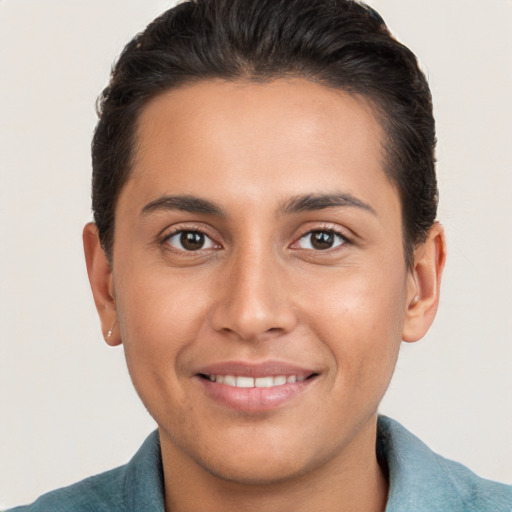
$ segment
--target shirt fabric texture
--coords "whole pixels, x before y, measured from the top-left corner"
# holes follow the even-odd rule
[[[512,486],[482,479],[462,465],[439,456],[397,422],[384,416],[379,416],[377,449],[388,468],[390,485],[386,512],[512,512]],[[164,512],[164,491],[162,463],[158,431],[151,434],[128,464],[113,470],[89,478],[70,486],[45,494],[31,505],[13,508],[7,512]]]

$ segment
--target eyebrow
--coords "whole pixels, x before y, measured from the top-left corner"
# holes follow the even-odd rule
[[[283,214],[292,214],[310,211],[320,210],[328,208],[339,207],[355,207],[369,212],[374,215],[377,215],[376,211],[368,204],[347,193],[336,193],[332,194],[310,194],[293,197],[284,204],[281,210]]]
[[[145,216],[157,211],[176,210],[188,212],[214,215],[221,216],[225,216],[225,212],[220,207],[209,201],[195,196],[183,195],[175,195],[171,196],[167,195],[159,198],[151,202],[144,206],[141,213]]]
[[[369,205],[350,194],[342,193],[335,193],[333,194],[308,194],[293,197],[284,203],[280,209],[280,213],[286,215],[337,207],[355,207],[369,212],[376,216],[375,210]],[[187,212],[214,215],[222,217],[226,216],[224,210],[213,202],[195,196],[187,195],[165,195],[151,202],[144,206],[141,213],[145,216],[157,211],[179,210]]]

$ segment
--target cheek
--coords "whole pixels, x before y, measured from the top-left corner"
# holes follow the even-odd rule
[[[116,299],[122,338],[128,367],[136,389],[141,393],[145,389],[175,386],[180,374],[180,359],[197,337],[207,315],[207,305],[195,287],[186,284],[164,272],[145,272],[135,269],[127,269],[126,273],[118,275],[120,286],[116,290]]]
[[[119,316],[126,332],[129,336],[126,341],[145,339],[147,344],[163,344],[173,346],[183,343],[188,331],[193,330],[198,324],[198,318],[202,316],[206,307],[203,298],[194,283],[175,275],[167,269],[156,271],[149,269],[128,268],[124,275],[120,275],[118,280],[120,284],[116,297]]]
[[[405,272],[391,269],[387,272],[372,272],[370,267],[365,273],[361,269],[345,270],[336,278],[327,279],[316,289],[324,291],[314,295],[306,309],[312,312],[308,319],[313,329],[333,356],[333,360],[338,367],[337,377],[343,384],[347,381],[359,384],[362,388],[386,386],[393,372],[400,345],[405,308]]]

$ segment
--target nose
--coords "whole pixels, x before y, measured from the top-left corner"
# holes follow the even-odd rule
[[[226,265],[223,275],[219,297],[211,317],[212,323],[215,330],[235,336],[239,339],[251,341],[270,337],[274,337],[291,332],[297,326],[297,313],[290,300],[290,290],[286,283],[286,274],[274,255],[255,249],[244,251]]]

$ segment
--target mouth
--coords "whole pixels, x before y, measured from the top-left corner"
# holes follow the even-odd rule
[[[256,413],[281,408],[309,390],[321,374],[317,371],[304,369],[277,362],[269,362],[255,365],[242,363],[222,363],[205,368],[195,374],[207,396],[219,405],[241,412],[250,413]]]
[[[317,376],[317,373],[313,373],[307,376],[305,376],[300,374],[268,376],[258,377],[253,377],[245,375],[199,374],[200,377],[207,380],[228,386],[240,388],[271,388],[288,384],[300,383]]]

